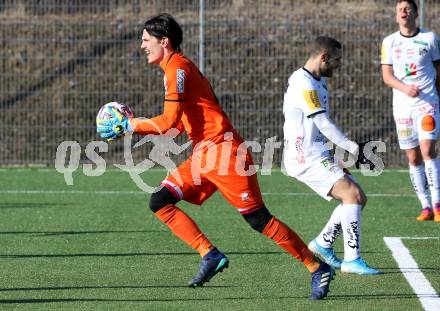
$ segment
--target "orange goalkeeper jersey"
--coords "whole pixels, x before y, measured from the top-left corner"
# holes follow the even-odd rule
[[[165,102],[174,102],[183,106],[183,112],[181,120],[185,130],[190,138],[193,142],[193,146],[202,140],[209,141],[216,143],[222,141],[224,132],[234,132],[234,137],[239,138],[238,134],[234,131],[233,127],[228,118],[221,108],[217,99],[209,82],[198,69],[195,64],[180,53],[174,52],[161,61],[160,66],[164,72]]]

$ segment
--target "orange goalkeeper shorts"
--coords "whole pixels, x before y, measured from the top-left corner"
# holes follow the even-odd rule
[[[178,200],[184,200],[193,204],[200,205],[212,195],[218,189],[228,202],[237,208],[241,214],[245,214],[261,208],[264,204],[258,182],[257,175],[253,166],[253,160],[244,142],[235,139],[228,141],[224,141],[217,143],[198,144],[195,148],[190,158],[185,161],[162,182],[162,185],[168,188]]]

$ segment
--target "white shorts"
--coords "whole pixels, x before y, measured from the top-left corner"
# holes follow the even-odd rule
[[[338,180],[343,179],[345,174],[343,170],[340,166],[336,164],[332,158],[321,158],[311,162],[307,169],[303,170],[301,173],[297,174],[288,171],[286,171],[289,176],[294,177],[308,186],[322,197],[328,201],[333,200],[329,193],[334,185]]]
[[[439,105],[437,104],[424,103],[416,106],[393,106],[393,112],[398,138],[400,149],[404,150],[414,148],[418,146],[420,140],[435,140],[438,138],[439,130]]]

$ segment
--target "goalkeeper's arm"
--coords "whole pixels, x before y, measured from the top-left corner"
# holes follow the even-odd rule
[[[349,152],[354,155],[358,154],[359,149],[358,145],[354,142],[348,139],[336,125],[329,119],[325,113],[319,113],[312,116],[312,119],[314,123],[323,135],[327,137],[331,141],[338,146]]]
[[[130,125],[133,131],[134,132],[142,135],[155,134],[162,134],[166,133],[169,129],[174,128],[180,128],[180,122],[183,111],[181,104],[176,103],[172,102],[164,102],[164,112],[160,115],[149,119],[141,118],[133,118],[129,120]]]

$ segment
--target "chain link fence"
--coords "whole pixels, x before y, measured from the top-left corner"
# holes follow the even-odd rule
[[[68,1],[46,0],[2,0],[0,4],[1,69],[0,74],[0,111],[3,121],[0,125],[0,165],[25,165],[34,164],[53,165],[58,145],[64,141],[78,141],[83,148],[90,142],[99,139],[95,131],[95,116],[100,106],[107,102],[117,101],[129,104],[138,116],[150,117],[162,113],[163,87],[162,73],[158,67],[146,66],[145,58],[140,49],[142,29],[145,20],[160,12],[169,12],[180,22],[184,30],[183,52],[197,64],[199,60],[199,0],[134,0],[130,1],[110,0],[72,0]],[[282,107],[283,96],[289,75],[306,61],[306,44],[316,36],[323,34],[333,36],[344,44],[343,66],[330,82],[332,117],[350,137],[359,141],[368,139],[383,140],[387,146],[387,152],[381,155],[387,167],[405,165],[404,155],[398,148],[391,108],[391,90],[384,86],[381,78],[379,53],[382,38],[398,29],[394,19],[395,0],[343,0],[339,1],[323,0],[258,1],[252,0],[204,0],[204,72],[211,82],[223,108],[244,138],[264,143],[267,138],[275,136],[281,143],[283,122]],[[440,33],[439,24],[435,22],[440,14],[440,2],[435,0],[425,0],[424,19],[425,27]],[[109,143],[109,152],[102,155],[109,163],[123,163],[123,142]],[[149,146],[134,151],[134,158],[139,161],[148,156]],[[274,164],[279,165],[282,151],[276,150]],[[262,161],[257,153],[256,162]]]

